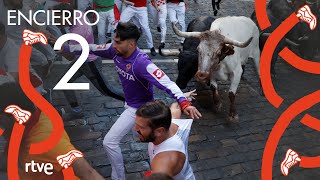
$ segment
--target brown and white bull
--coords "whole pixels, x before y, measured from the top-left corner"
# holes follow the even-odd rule
[[[236,112],[235,103],[235,96],[243,71],[242,65],[245,65],[249,57],[253,59],[255,64],[258,75],[260,76],[259,64],[260,60],[259,39],[259,30],[254,22],[249,18],[241,16],[229,16],[216,19],[211,25],[210,31],[200,32],[182,32],[173,24],[174,32],[179,36],[187,38],[192,37],[200,38],[200,43],[197,49],[199,54],[198,57],[198,69],[196,76],[197,81],[207,84],[210,80],[210,85],[213,91],[214,106],[216,111],[221,111],[222,104],[219,97],[217,80],[225,81],[229,79],[232,82],[229,90],[230,110],[228,119],[232,122],[238,122],[239,118]]]

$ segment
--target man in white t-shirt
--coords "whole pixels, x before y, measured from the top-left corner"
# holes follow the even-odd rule
[[[170,108],[161,101],[157,100],[152,102],[147,103],[141,107],[136,112],[136,122],[135,129],[139,135],[139,139],[143,142],[149,142],[148,149],[148,153],[150,158],[151,170],[144,175],[147,176],[153,173],[164,173],[176,180],[196,180],[188,160],[188,139],[193,119],[179,119],[181,115],[181,109],[177,103],[172,104]],[[193,97],[195,91],[186,94],[186,96]]]

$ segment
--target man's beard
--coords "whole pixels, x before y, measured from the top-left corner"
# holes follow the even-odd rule
[[[122,53],[118,51],[116,51],[116,54],[119,56],[123,56],[123,53]]]
[[[122,52],[117,50],[116,48],[116,54],[119,56],[123,56],[128,52],[126,51],[122,51]]]
[[[142,140],[140,139],[141,142],[151,142],[155,141],[155,136],[153,131],[146,137],[142,135],[139,131],[136,132],[145,139]]]

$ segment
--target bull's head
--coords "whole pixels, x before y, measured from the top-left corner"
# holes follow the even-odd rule
[[[187,38],[194,37],[200,39],[200,43],[197,49],[199,54],[198,57],[198,70],[196,74],[197,81],[204,83],[207,83],[212,72],[212,70],[216,70],[219,68],[219,64],[226,56],[234,54],[233,46],[235,46],[243,48],[249,45],[253,38],[249,38],[246,42],[240,42],[229,38],[224,36],[218,30],[201,32],[182,32],[172,23],[174,32],[179,36]]]

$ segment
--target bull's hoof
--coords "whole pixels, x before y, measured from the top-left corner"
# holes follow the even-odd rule
[[[233,115],[235,116],[228,116],[227,121],[229,123],[234,123],[238,124],[239,122],[239,116],[237,115]]]
[[[222,111],[222,103],[221,102],[219,103],[214,105],[214,112],[217,113],[223,112]]]

